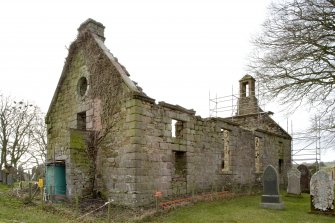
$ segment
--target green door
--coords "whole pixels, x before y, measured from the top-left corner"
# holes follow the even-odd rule
[[[65,168],[65,164],[63,163],[49,163],[51,164],[47,164],[46,173],[46,190],[48,195],[66,195],[66,187]]]

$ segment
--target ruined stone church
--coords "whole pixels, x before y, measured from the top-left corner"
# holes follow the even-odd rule
[[[162,191],[164,197],[170,197],[211,190],[212,188],[230,190],[234,188],[241,188],[260,184],[263,170],[270,164],[279,170],[281,184],[286,184],[286,174],[291,165],[291,136],[271,118],[271,113],[265,112],[259,107],[255,93],[255,79],[248,74],[240,80],[240,90],[237,113],[234,117],[224,118],[203,118],[196,115],[194,110],[163,102],[159,102],[145,94],[139,86],[131,80],[128,72],[105,46],[104,25],[89,18],[79,26],[77,39],[70,45],[68,55],[46,117],[48,135],[46,190],[49,196],[61,196],[66,197],[98,195],[104,198],[111,198],[120,204],[135,207],[151,204],[154,200],[153,192]]]

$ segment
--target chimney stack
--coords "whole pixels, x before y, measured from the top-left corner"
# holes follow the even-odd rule
[[[78,29],[79,34],[80,33],[88,30],[96,35],[103,41],[105,40],[104,33],[105,26],[103,24],[96,21],[90,18],[88,19],[82,23]]]

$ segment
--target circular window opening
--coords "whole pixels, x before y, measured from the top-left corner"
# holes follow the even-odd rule
[[[88,83],[86,78],[85,77],[81,77],[78,82],[78,92],[80,96],[84,96],[86,92],[88,87]]]

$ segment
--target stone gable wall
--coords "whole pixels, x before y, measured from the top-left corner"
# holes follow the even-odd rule
[[[281,137],[277,135],[262,132],[258,132],[257,135],[261,137],[263,152],[262,160],[263,170],[269,165],[271,165],[276,168],[279,174],[280,181],[280,185],[285,188],[287,184],[287,173],[291,167],[291,140],[286,138]],[[281,167],[279,171],[279,159],[284,160]],[[279,151],[282,150],[282,152]]]
[[[101,56],[101,52],[92,46],[93,42],[88,39],[86,47],[78,48],[71,55],[70,62],[67,66],[67,72],[58,92],[57,97],[50,110],[47,122],[48,124],[48,144],[47,161],[52,162],[59,160],[65,161],[66,170],[67,196],[71,198],[76,195],[83,196],[90,195],[95,191],[100,191],[105,198],[116,191],[119,193],[124,192],[129,185],[124,185],[129,177],[136,175],[134,171],[129,168],[133,165],[128,157],[134,155],[134,149],[131,153],[123,148],[131,148],[131,140],[126,129],[134,129],[130,126],[127,126],[126,119],[127,115],[125,105],[126,97],[129,97],[130,91],[119,77],[116,69],[108,62],[109,58]],[[88,153],[88,148],[90,140],[90,134],[95,132],[99,136],[103,136],[96,146],[98,150],[97,158],[95,161]],[[78,95],[78,82],[81,77],[85,77],[88,81],[88,88],[87,93],[83,96]],[[86,131],[78,130],[77,121],[77,114],[81,112],[86,112]],[[129,200],[122,198],[126,204],[132,205],[134,199],[128,196]],[[99,58],[99,63],[92,62],[92,57]],[[99,65],[105,67],[104,71],[95,67]]]
[[[90,190],[91,185],[87,185],[92,175],[89,170],[91,164],[87,162],[87,158],[82,159],[85,148],[81,145],[85,144],[85,136],[70,130],[77,128],[77,113],[84,111],[92,111],[93,108],[91,99],[86,96],[84,97],[80,97],[77,92],[77,84],[79,79],[84,76],[88,78],[87,70],[83,53],[83,51],[77,51],[73,57],[72,62],[69,68],[67,77],[65,78],[55,101],[49,115],[48,125],[48,143],[47,162],[53,162],[59,160],[65,161],[66,169],[67,195],[72,196],[77,193],[80,194],[84,191]],[[87,128],[90,128],[92,124],[91,120],[94,114],[87,114]],[[72,150],[71,147],[75,140],[77,144]],[[80,181],[82,185],[77,185]],[[75,183],[78,188],[74,188]]]
[[[278,125],[276,122],[271,119],[267,113],[262,113],[258,114],[246,115],[239,116],[235,116],[230,118],[226,118],[226,120],[233,121],[233,122],[238,124],[243,127],[248,129],[255,130],[260,129],[266,131],[283,136],[283,137],[290,138]]]

